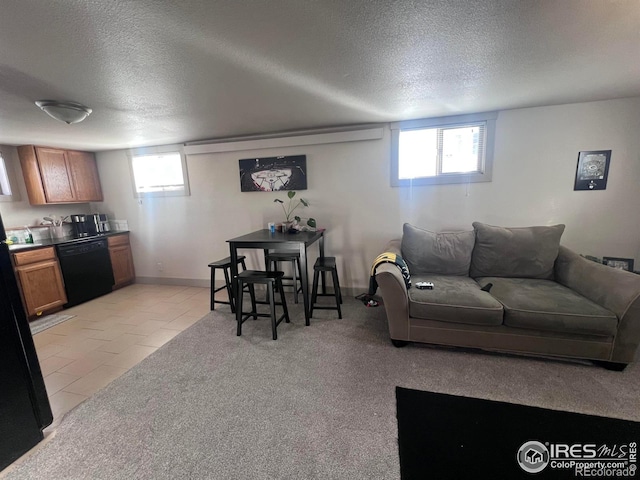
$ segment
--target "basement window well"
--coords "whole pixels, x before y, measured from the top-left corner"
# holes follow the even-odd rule
[[[133,150],[129,154],[130,164],[134,186],[134,197],[170,196],[186,196],[190,194],[188,180],[185,157],[180,146],[169,146],[165,147],[151,147]]]
[[[392,137],[391,168],[391,186],[402,186],[447,184],[491,181],[496,113],[479,114],[407,121],[391,124]]]

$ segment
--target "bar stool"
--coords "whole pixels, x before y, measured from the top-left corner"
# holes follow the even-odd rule
[[[265,262],[268,271],[271,270],[278,271],[281,262],[291,262],[292,268],[292,276],[283,276],[282,280],[291,280],[291,283],[283,283],[284,287],[292,286],[294,295],[294,303],[298,304],[298,293],[302,291],[302,274],[299,260],[301,255],[297,252],[280,252],[277,251],[265,253]]]
[[[338,276],[335,257],[319,257],[314,264],[314,272],[310,313],[310,317],[312,317],[314,308],[317,309],[322,309],[337,310],[340,320],[342,317],[340,304],[342,303],[341,293]],[[320,274],[322,272],[331,272],[333,285],[334,289],[334,293],[322,293],[318,293],[318,286]],[[321,296],[330,296],[335,297],[336,306],[322,305],[316,305],[317,297]],[[324,281],[322,288],[324,292],[325,288]]]
[[[235,313],[235,307],[233,299],[232,287],[230,278],[231,260],[230,256],[208,264],[211,270],[211,284],[210,305],[210,309],[214,311],[215,303],[230,305],[232,313]],[[225,285],[215,289],[215,271],[218,269],[223,269],[225,280]],[[227,291],[229,301],[217,300],[215,298],[215,293],[224,289],[228,290]],[[238,258],[238,265],[242,266],[243,271],[246,270],[245,256],[241,255]]]
[[[236,309],[237,331],[237,336],[241,336],[242,323],[252,316],[255,320],[258,317],[270,317],[272,326],[272,336],[273,340],[277,340],[277,327],[284,319],[286,323],[290,323],[283,287],[282,280],[284,273],[280,271],[265,271],[245,270],[235,277],[238,283],[237,287],[239,291],[238,308]],[[265,284],[267,289],[270,307],[270,314],[258,313],[256,303],[255,296],[251,295],[252,311],[246,314],[243,311],[243,296],[244,286],[249,286],[252,292],[255,284]],[[283,309],[283,315],[278,319],[276,319],[276,305],[281,305]],[[281,302],[277,303],[274,297],[275,291],[279,291]]]

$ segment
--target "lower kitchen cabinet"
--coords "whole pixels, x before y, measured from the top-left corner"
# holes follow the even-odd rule
[[[13,254],[15,268],[28,317],[33,317],[60,309],[67,301],[64,285],[59,264],[53,247],[47,247]]]
[[[109,250],[115,283],[113,288],[116,289],[134,282],[135,276],[135,271],[128,233],[124,233],[126,234],[109,236],[108,241]]]

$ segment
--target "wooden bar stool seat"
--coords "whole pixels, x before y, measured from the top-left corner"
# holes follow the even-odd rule
[[[237,287],[239,292],[238,305],[236,309],[237,332],[237,336],[241,336],[242,323],[252,316],[255,320],[259,317],[270,317],[272,326],[272,336],[273,340],[277,340],[277,327],[284,319],[286,323],[290,323],[282,281],[284,273],[280,271],[267,271],[245,270],[236,277]],[[249,286],[249,291],[253,293],[255,284],[264,284],[267,289],[270,308],[270,313],[258,313],[255,296],[251,295],[251,312],[243,313],[243,292],[245,286]],[[283,310],[283,315],[276,319],[276,305],[281,305]],[[276,290],[280,295],[280,302],[275,302],[275,294]]]
[[[312,317],[314,309],[319,309],[338,310],[338,318],[342,319],[341,308],[342,299],[338,276],[335,257],[319,257],[314,265],[314,272],[311,303],[310,310],[310,317]],[[323,293],[318,293],[318,286],[320,274],[322,272],[331,272],[334,293],[324,293],[326,289],[324,283],[322,287]],[[335,297],[336,306],[326,305],[316,305],[317,298],[322,296],[326,296]]]
[[[211,270],[211,284],[210,305],[210,309],[214,311],[216,303],[230,305],[232,313],[235,313],[235,306],[233,298],[231,279],[231,257],[226,257],[220,260],[212,262],[208,264]],[[225,283],[222,287],[215,288],[215,271],[222,268],[224,275]],[[215,293],[224,289],[226,289],[228,297],[227,301],[215,299]],[[246,270],[245,256],[239,255],[237,264],[242,266],[242,271]]]

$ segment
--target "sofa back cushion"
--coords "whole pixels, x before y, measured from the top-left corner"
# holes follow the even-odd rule
[[[419,274],[428,273],[448,275],[468,276],[475,237],[474,231],[470,231],[435,233],[405,223],[403,227],[403,236],[401,245],[402,255],[407,264],[411,274]]]
[[[476,235],[476,239],[471,261],[470,276],[474,278],[487,276],[550,279],[554,278],[554,263],[558,255],[560,240],[565,228],[563,224],[551,226],[537,226],[517,228],[507,228],[488,225],[475,221],[473,225]]]

